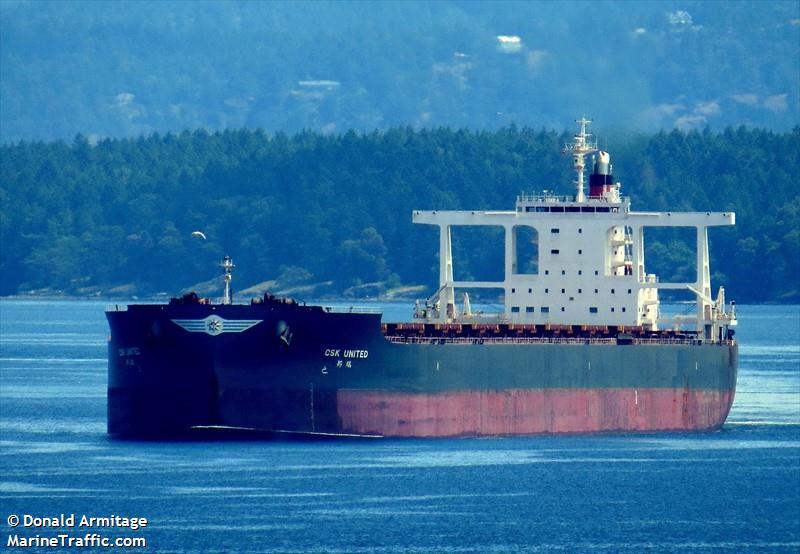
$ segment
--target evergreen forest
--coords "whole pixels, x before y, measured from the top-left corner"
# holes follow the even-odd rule
[[[81,134],[69,142],[19,142],[0,146],[0,295],[39,293],[130,297],[180,293],[190,288],[213,291],[219,286],[217,262],[229,253],[237,264],[234,283],[238,291],[287,291],[301,298],[389,296],[413,292],[420,296],[434,292],[438,277],[438,236],[435,228],[410,223],[413,209],[513,209],[517,193],[550,190],[560,194],[573,194],[571,160],[560,153],[570,134],[510,125],[496,130],[396,127],[369,133],[328,134],[308,130],[291,135],[254,130],[190,131],[90,142]],[[718,132],[709,129],[609,136],[600,143],[612,153],[615,177],[632,200],[634,210],[736,211],[737,226],[710,230],[713,283],[739,302],[800,302],[800,127],[784,133],[745,127],[729,127]],[[690,280],[694,254],[694,236],[679,232],[646,233],[646,266],[663,280]],[[455,235],[456,278],[501,279],[502,236],[468,231]]]

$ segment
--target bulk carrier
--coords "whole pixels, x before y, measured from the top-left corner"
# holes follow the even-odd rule
[[[737,345],[734,340],[735,304],[726,305],[723,288],[712,298],[707,228],[735,224],[734,212],[635,212],[613,179],[609,154],[598,150],[583,118],[565,152],[573,158],[576,195],[519,195],[514,211],[413,211],[413,223],[439,226],[439,288],[432,298],[418,303],[411,323],[382,323],[380,312],[306,305],[268,295],[245,304],[233,304],[230,289],[233,261],[224,259],[225,294],[218,303],[189,294],[161,305],[139,304],[106,311],[111,331],[108,354],[108,433],[121,437],[166,437],[205,428],[242,429],[279,433],[400,437],[442,437],[614,432],[706,431],[720,428],[730,411],[737,379]],[[454,280],[451,228],[469,225],[501,227],[504,233],[504,278],[500,282]],[[657,227],[690,227],[696,231],[696,281],[665,283],[645,270],[644,230]],[[659,289],[689,289],[696,299],[696,312],[689,318],[663,318],[659,306]],[[473,314],[465,289],[497,289],[505,300],[502,314]],[[585,194],[584,169],[589,154],[593,167]],[[534,246],[533,261],[519,253]]]

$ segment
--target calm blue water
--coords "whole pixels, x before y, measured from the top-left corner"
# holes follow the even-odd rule
[[[8,527],[7,516],[70,514],[107,517],[112,514],[148,518],[149,526],[137,532],[101,529],[103,536],[143,536],[149,542],[145,552],[446,552],[588,551],[603,552],[686,549],[696,552],[800,552],[800,307],[740,306],[740,377],[735,403],[725,429],[714,434],[632,435],[549,438],[308,442],[246,441],[156,443],[110,441],[105,434],[106,346],[105,302],[0,302],[0,548],[5,551],[9,534],[53,536],[62,531]],[[409,305],[385,305],[388,319],[406,319]]]

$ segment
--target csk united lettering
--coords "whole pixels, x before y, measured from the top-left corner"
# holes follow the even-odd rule
[[[369,350],[349,349],[342,349],[326,348],[324,354],[325,357],[353,359],[364,359],[369,357]]]

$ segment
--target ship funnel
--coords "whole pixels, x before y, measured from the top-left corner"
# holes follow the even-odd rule
[[[593,173],[599,175],[608,175],[610,171],[610,157],[609,153],[604,151],[600,151],[595,162],[594,169]]]
[[[600,151],[594,163],[593,171],[589,179],[589,197],[601,197],[605,193],[610,191],[614,181],[611,172],[612,168],[610,160],[610,154],[604,151]]]

